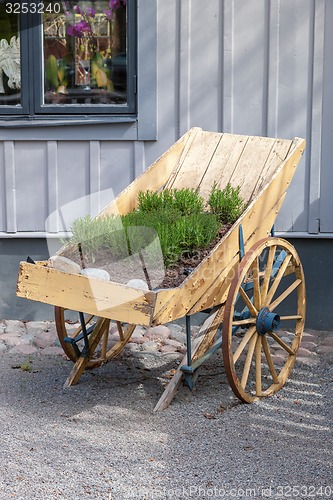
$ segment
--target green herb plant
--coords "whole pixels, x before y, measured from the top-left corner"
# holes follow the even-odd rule
[[[209,211],[205,206],[205,201],[196,190],[187,188],[176,190],[170,190],[166,189],[159,192],[147,191],[138,193],[138,205],[136,210],[121,216],[111,215],[92,219],[88,216],[74,221],[71,228],[73,235],[69,243],[79,247],[92,263],[100,251],[104,250],[115,259],[121,259],[148,248],[151,253],[150,258],[154,259],[156,236],[158,236],[166,268],[177,262],[183,254],[191,256],[198,250],[205,248],[217,235],[222,223],[233,223],[241,214],[245,206],[244,202],[240,196],[240,187],[234,188],[229,184],[222,190],[218,189],[215,182],[208,200]]]
[[[216,182],[215,181],[208,200],[209,205],[212,213],[218,216],[222,223],[229,224],[233,224],[240,216],[245,209],[245,205],[244,201],[240,195],[240,186],[232,187],[230,183],[222,190],[217,188]]]

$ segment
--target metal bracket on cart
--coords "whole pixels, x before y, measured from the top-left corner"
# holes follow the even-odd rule
[[[88,357],[89,351],[89,343],[88,336],[94,331],[95,324],[91,326],[87,329],[86,326],[83,313],[79,311],[80,324],[81,322],[82,331],[79,335],[74,338],[68,336],[64,337],[64,341],[72,346],[74,350],[77,357],[84,357],[84,358]],[[81,351],[78,346],[78,342],[82,340],[82,338],[84,342],[84,346]]]

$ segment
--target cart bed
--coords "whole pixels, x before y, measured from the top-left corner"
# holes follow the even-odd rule
[[[230,280],[239,261],[239,226],[242,225],[245,248],[249,248],[256,242],[269,235],[305,146],[304,139],[285,140],[261,137],[207,132],[195,127],[181,138],[98,215],[116,213],[124,214],[136,208],[138,191],[159,190],[167,188],[197,188],[206,199],[215,181],[220,189],[229,183],[234,186],[240,186],[240,194],[248,204],[247,209],[209,254],[179,287],[144,292],[116,282],[105,282],[79,275],[65,273],[49,268],[45,262],[34,264],[21,262],[17,287],[18,296],[69,309],[78,310],[119,321],[150,326],[169,322],[188,314],[192,314],[224,302],[230,286]]]

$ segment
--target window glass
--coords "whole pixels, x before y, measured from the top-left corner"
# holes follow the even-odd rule
[[[128,104],[127,85],[127,23],[126,0],[99,0],[83,1],[77,2],[67,1],[59,2],[59,12],[48,12],[44,8],[43,19],[44,90],[42,105],[75,105],[79,104],[92,105],[124,105]]]
[[[19,24],[19,14],[8,13],[4,3],[0,3],[0,106],[9,105],[11,106],[20,105],[21,101],[21,76]]]

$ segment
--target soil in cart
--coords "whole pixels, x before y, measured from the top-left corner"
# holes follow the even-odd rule
[[[239,194],[239,187],[234,188],[228,184],[224,190],[218,190],[214,184],[207,203],[194,189],[164,190],[159,193],[147,191],[138,193],[138,208],[131,213],[121,216],[109,216],[93,219],[86,217],[75,220],[71,228],[73,236],[59,253],[77,263],[84,268],[92,267],[107,270],[112,281],[125,283],[134,278],[145,279],[150,289],[177,287],[186,279],[218,243],[245,209],[245,204]]]

